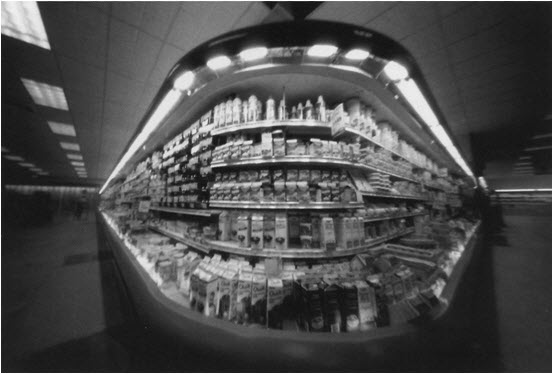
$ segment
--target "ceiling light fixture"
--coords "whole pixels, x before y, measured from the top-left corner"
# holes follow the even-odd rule
[[[483,176],[479,176],[478,179],[478,181],[481,187],[485,189],[489,188],[488,187],[487,183],[484,177]]]
[[[524,149],[524,151],[537,151],[550,149],[553,147],[550,145],[546,145],[548,146],[529,147]]]
[[[421,91],[413,79],[405,79],[407,76],[407,72],[403,66],[391,60],[385,67],[385,73],[392,79],[396,81],[396,86],[406,100],[423,120],[434,135],[444,147],[455,161],[467,175],[471,177],[475,180],[474,174],[441,124]]]
[[[397,81],[407,79],[409,76],[407,69],[402,65],[394,61],[390,61],[384,66],[383,70],[389,79],[393,81]]]
[[[46,106],[62,110],[68,110],[68,106],[64,92],[61,87],[51,85],[35,81],[29,79],[21,78],[24,85],[35,103],[39,105]]]
[[[49,172],[43,171],[42,172],[38,172],[37,174],[43,176],[49,175]]]
[[[85,163],[84,165],[84,162],[76,161],[71,161],[71,164],[74,166],[84,167]]]
[[[61,142],[60,141],[60,145],[62,149],[74,151],[80,151],[80,148],[78,144],[77,143]]]
[[[524,160],[531,159],[531,156],[520,156],[519,158],[520,160]]]
[[[78,154],[67,154],[68,159],[73,160],[75,160],[82,161],[83,159],[82,155]]]
[[[184,91],[190,88],[190,87],[194,81],[194,73],[190,71],[185,71],[187,72],[184,72],[175,79],[173,87],[178,90],[180,91]]]
[[[52,132],[59,135],[70,136],[76,136],[76,134],[74,126],[70,124],[60,123],[61,122],[48,121],[48,124]]]
[[[338,48],[337,47],[333,45],[323,44],[316,44],[308,49],[307,54],[311,57],[329,57],[333,55],[337,52]]]
[[[533,136],[532,139],[537,139],[548,138],[552,137],[552,136],[551,132],[550,134],[546,134],[538,135]]]
[[[182,95],[181,91],[173,89],[166,94],[141,131],[131,144],[131,145],[117,164],[99,192],[101,194],[105,189],[109,183],[121,170],[135,153],[139,149],[152,133],[161,123],[171,111],[179,101],[181,99]]]
[[[32,168],[37,167],[34,164],[25,162],[19,162],[18,164],[21,166],[28,168]]]
[[[215,70],[220,70],[225,68],[231,65],[231,61],[228,56],[223,55],[218,56],[214,57],[207,61],[207,65],[210,69]]]
[[[2,2],[1,21],[1,33],[6,35],[49,50],[51,49],[37,3],[34,1],[23,2],[15,1]]]
[[[240,58],[244,61],[252,61],[260,59],[264,57],[268,54],[268,49],[265,47],[254,47],[245,50],[239,53]]]
[[[4,157],[9,160],[14,161],[21,161],[21,162],[25,160],[21,157],[12,155],[5,155]]]
[[[550,188],[538,188],[536,189],[498,189],[494,191],[496,192],[550,192],[553,190]]]
[[[361,49],[351,49],[345,56],[345,58],[352,60],[356,60],[361,61],[359,60],[364,60],[369,57],[370,54],[369,51]]]

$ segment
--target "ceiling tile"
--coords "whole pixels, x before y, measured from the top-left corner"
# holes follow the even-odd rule
[[[106,101],[111,102],[131,107],[133,107],[137,105],[143,90],[145,84],[142,82],[138,82],[112,72],[107,73]]]
[[[172,28],[169,33],[167,41],[185,52],[193,48],[194,44],[193,40],[194,40],[197,34],[199,26],[204,20],[206,16],[204,15],[196,15],[187,11],[183,8],[181,8],[174,23]]]
[[[61,56],[58,59],[59,63],[59,67],[64,83],[64,90],[74,91],[85,94],[91,98],[99,98],[104,96],[104,70],[87,64],[80,63],[74,60]]]
[[[401,40],[418,31],[426,28],[427,26],[438,22],[437,13],[435,9],[431,3],[419,2],[401,2],[367,24],[368,27],[373,28],[386,34],[397,40]]]
[[[233,25],[233,29],[238,29],[253,26],[262,22],[264,18],[268,16],[270,12],[269,8],[263,4],[259,2],[252,2],[247,9],[237,20]]]
[[[366,25],[371,21],[396,5],[396,2],[383,2],[379,1],[363,2],[332,2],[325,2],[315,9],[307,18],[310,19],[335,21],[360,25]]]
[[[169,44],[164,44],[162,48],[149,80],[149,84],[160,86],[168,75],[170,71],[181,58],[186,54],[181,50]]]
[[[112,2],[112,16],[121,20],[131,25],[138,27],[141,25],[144,16],[145,2],[123,1],[119,2]]]
[[[142,30],[161,39],[165,39],[167,33],[171,25],[176,13],[180,7],[181,2],[145,2],[145,10],[142,21],[140,26]]]

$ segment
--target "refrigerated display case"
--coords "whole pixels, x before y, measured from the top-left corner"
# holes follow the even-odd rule
[[[472,175],[440,123],[430,123],[428,111],[415,107],[405,91],[415,80],[423,86],[423,80],[409,54],[396,43],[380,35],[358,27],[324,22],[294,22],[240,30],[204,43],[184,57],[171,72],[102,192],[103,203],[100,217],[139,316],[147,324],[183,337],[201,336],[203,345],[232,352],[251,351],[268,361],[322,356],[334,362],[407,343],[444,316],[478,242],[480,222],[464,210],[460,190],[473,184]],[[404,63],[405,70],[389,71],[391,61]],[[435,120],[441,117],[425,101]]]

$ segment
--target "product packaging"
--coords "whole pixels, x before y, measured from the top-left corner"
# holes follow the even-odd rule
[[[285,139],[282,130],[277,130],[273,132],[272,131],[273,139],[273,156],[276,157],[281,157],[286,155]]]
[[[275,181],[274,184],[274,197],[276,202],[285,202],[286,200],[286,186],[285,182],[281,181]]]
[[[237,227],[238,231],[237,236],[240,247],[246,248],[250,247],[251,231],[251,222],[249,214],[244,214],[238,217],[238,223]]]
[[[251,250],[261,250],[263,245],[263,239],[264,225],[263,216],[259,214],[252,215],[251,234]]]
[[[266,325],[267,309],[267,296],[266,277],[263,273],[255,271],[253,275],[252,282],[252,296],[251,303],[252,305],[250,317],[249,319],[251,323],[259,324],[264,326]]]
[[[325,322],[325,330],[333,333],[337,333],[341,332],[342,321],[340,303],[340,299],[341,289],[337,282],[332,280],[327,280],[326,285],[324,291],[324,300]]]
[[[227,241],[230,240],[231,236],[231,218],[228,211],[222,211],[220,215],[219,216],[219,240],[223,241]]]
[[[377,316],[377,306],[375,294],[373,288],[369,286],[366,282],[359,280],[355,282],[355,286],[357,290],[357,294],[358,298],[357,302],[358,306],[358,313],[360,325],[360,330],[364,331],[372,329],[376,327],[375,321]]]
[[[282,213],[278,213],[275,218],[275,248],[278,250],[284,250],[288,248],[288,224],[287,215]]]
[[[283,329],[283,304],[284,296],[283,281],[279,278],[268,278],[267,283],[267,327],[275,329]]]
[[[300,237],[300,216],[293,214],[289,214],[288,219],[288,233],[289,237],[288,242],[288,248],[296,248],[301,246]]]
[[[231,316],[231,298],[234,292],[237,292],[232,288],[236,287],[235,279],[237,276],[236,272],[229,269],[227,269],[219,279],[218,291],[217,296],[217,314],[218,318],[222,319],[229,320]]]
[[[242,102],[240,98],[236,97],[233,101],[233,113],[232,122],[233,124],[237,124],[241,122],[241,116]]]
[[[308,182],[304,181],[300,182],[297,182],[297,200],[301,203],[309,203],[310,201],[310,194]]]
[[[227,125],[231,125],[233,121],[233,102],[230,98],[229,100],[227,100],[225,108],[225,124]]]
[[[270,98],[266,101],[266,115],[265,119],[268,120],[275,120],[275,102],[273,98],[272,97],[268,97]]]
[[[275,215],[272,213],[265,213],[263,217],[263,249],[275,249]]]
[[[321,228],[322,238],[322,247],[326,250],[331,251],[336,249],[335,231],[333,219],[330,217],[323,217],[321,220],[321,224],[322,230]]]
[[[251,269],[241,269],[238,278],[237,294],[236,313],[236,322],[240,324],[246,324],[250,318],[251,312],[252,288],[252,283],[253,275]]]
[[[306,280],[301,283],[301,288],[303,304],[303,319],[306,330],[312,332],[323,332],[325,328],[323,306],[323,293],[319,283],[315,280]]]
[[[285,183],[286,189],[286,201],[289,202],[298,202],[297,185],[297,183],[292,181],[288,181]]]
[[[273,157],[273,140],[272,133],[267,132],[263,132],[261,136],[261,153],[262,157]]]
[[[321,248],[321,222],[319,216],[315,215],[311,215],[312,235],[312,248],[318,249]]]

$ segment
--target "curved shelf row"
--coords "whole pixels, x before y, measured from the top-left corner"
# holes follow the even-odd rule
[[[284,156],[280,157],[274,157],[268,158],[260,157],[244,159],[233,161],[222,161],[212,162],[211,167],[213,169],[227,168],[245,166],[281,165],[284,164],[304,164],[328,166],[330,165],[340,167],[360,169],[387,174],[393,177],[415,183],[421,183],[420,181],[388,171],[383,170],[377,167],[357,162],[349,161],[339,158],[326,158],[310,156]]]
[[[292,129],[308,129],[311,131],[316,131],[315,135],[319,133],[327,135],[331,135],[332,128],[328,122],[324,122],[312,120],[288,120],[284,121],[270,120],[231,125],[211,130],[211,136],[218,136],[232,134],[238,132],[246,132],[258,130],[266,130],[284,127]],[[371,137],[353,128],[345,128],[333,136],[335,137],[340,136],[343,134],[355,135],[377,146],[386,150],[395,156],[401,158],[417,168],[431,172],[433,175],[437,175],[435,172],[425,168],[408,159],[407,157],[396,151],[389,149]]]
[[[214,215],[218,215],[222,212],[219,210],[195,209],[178,208],[164,207],[152,207],[148,208],[152,211],[157,211],[177,214],[186,215],[196,216],[209,217]]]
[[[406,218],[421,216],[425,215],[427,213],[415,213],[413,214],[409,214],[392,216],[378,217],[373,217],[364,219],[364,222],[373,222],[390,220]]]
[[[210,201],[210,207],[217,208],[244,209],[262,209],[275,210],[298,209],[324,210],[329,209],[353,209],[364,208],[364,203],[347,203],[325,202],[302,203],[298,202],[262,202],[240,201]]]
[[[362,191],[359,193],[363,196],[372,197],[384,198],[399,199],[409,200],[422,201],[428,201],[430,200],[426,197],[422,197],[405,195],[387,194],[383,193],[367,192]]]
[[[414,232],[414,228],[409,228],[399,233],[389,235],[376,239],[368,241],[362,246],[353,249],[328,251],[321,249],[299,249],[277,250],[270,249],[256,250],[252,250],[248,248],[243,248],[232,242],[212,241],[206,241],[206,243],[202,243],[189,239],[155,226],[149,226],[150,229],[163,235],[178,241],[205,253],[216,252],[220,252],[248,257],[271,258],[277,257],[291,259],[320,259],[346,257],[353,256],[373,250],[377,250],[376,246],[390,240],[410,234]]]

